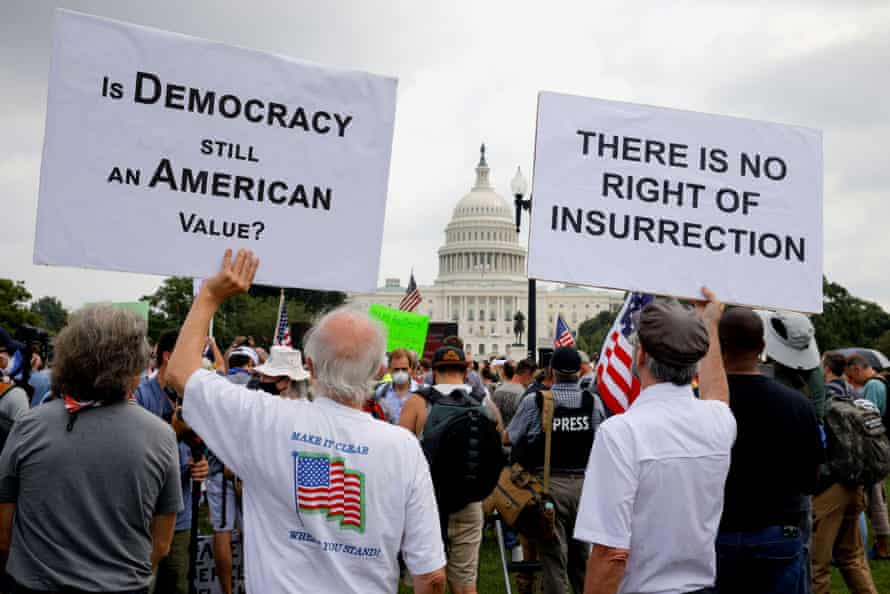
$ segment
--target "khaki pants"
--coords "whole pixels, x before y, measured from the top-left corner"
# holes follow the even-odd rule
[[[169,553],[158,565],[155,582],[152,592],[156,594],[188,594],[189,545],[191,530],[183,530],[175,532]]]
[[[868,514],[871,521],[873,531],[876,536],[890,536],[890,521],[888,521],[888,509],[884,489],[884,482],[879,482],[871,487],[868,492]]]
[[[554,501],[555,517],[555,538],[549,541],[537,541],[538,557],[542,563],[543,583],[543,591],[549,594],[570,594],[569,585],[577,593],[583,592],[587,561],[589,554],[588,545],[573,538],[574,530],[583,483],[583,476],[553,475],[551,479],[550,494]]]
[[[852,594],[877,594],[865,555],[859,525],[858,517],[865,508],[865,492],[863,487],[850,488],[836,484],[813,498],[813,590],[815,594],[830,594],[830,563],[833,556]]]
[[[477,581],[479,562],[479,553],[484,523],[483,511],[481,502],[473,502],[456,512],[449,515],[447,528],[449,543],[447,558],[446,572],[448,581],[452,586],[475,586]]]

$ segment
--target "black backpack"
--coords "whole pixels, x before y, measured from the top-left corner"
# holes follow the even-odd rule
[[[421,437],[421,444],[429,464],[440,514],[444,517],[463,508],[470,503],[483,500],[493,491],[506,461],[497,424],[489,410],[479,400],[462,390],[456,390],[445,397],[432,387],[425,387],[418,392],[429,404],[429,411]]]
[[[879,412],[874,404],[864,399],[853,399],[846,395],[833,397],[828,403],[824,421],[828,445],[826,459],[829,475],[833,481],[852,487],[863,485],[870,486],[885,479],[890,473],[890,443]]]

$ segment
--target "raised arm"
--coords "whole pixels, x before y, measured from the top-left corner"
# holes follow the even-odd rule
[[[193,373],[202,367],[202,354],[210,321],[218,308],[227,298],[247,291],[253,282],[259,263],[258,259],[250,250],[240,250],[233,261],[232,252],[229,248],[225,253],[222,266],[219,272],[205,282],[196,298],[181,330],[174,350],[169,361],[167,373],[167,380],[179,394],[184,394],[186,383]]]
[[[723,362],[719,336],[719,322],[722,314],[723,306],[713,291],[705,287],[701,291],[706,300],[696,303],[696,309],[708,330],[710,345],[708,352],[699,364],[699,373],[700,399],[705,400],[717,400],[729,405],[729,391],[727,378]]]

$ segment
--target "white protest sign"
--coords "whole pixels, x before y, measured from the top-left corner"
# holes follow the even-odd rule
[[[66,11],[58,11],[53,45],[34,257],[36,263],[175,275],[206,277],[218,270],[224,248],[251,248],[262,258],[257,283],[315,289],[369,291],[376,287],[394,121],[397,80],[363,73],[337,70],[269,54]]]
[[[222,594],[219,579],[217,575],[214,556],[213,543],[214,537],[210,535],[198,536],[198,545],[195,576],[195,588],[197,594]],[[245,590],[243,566],[243,548],[240,534],[232,534],[232,568],[233,594],[244,594]]]
[[[810,312],[822,311],[822,134],[816,130],[741,119],[543,92],[539,96],[528,273],[532,278],[690,298],[699,297],[701,286],[711,287],[724,302]]]

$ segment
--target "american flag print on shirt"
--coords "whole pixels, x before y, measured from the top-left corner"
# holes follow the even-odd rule
[[[636,331],[634,316],[653,300],[654,296],[638,293],[629,293],[604,343],[596,368],[597,390],[604,404],[612,414],[624,413],[640,393],[640,381],[634,377],[631,371],[633,352],[631,337]]]
[[[354,470],[347,469],[343,458],[335,458],[325,454],[294,452],[297,513],[323,514],[328,521],[338,522],[340,528],[365,533],[365,489],[364,474]]]

